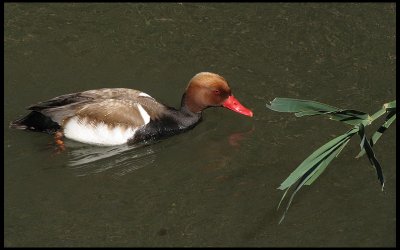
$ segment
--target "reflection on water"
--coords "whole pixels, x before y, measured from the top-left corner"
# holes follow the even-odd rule
[[[229,144],[236,147],[240,146],[240,142],[248,137],[254,132],[255,128],[254,124],[251,129],[245,132],[241,132],[233,133],[229,136]]]
[[[185,3],[181,4],[161,3],[75,3],[42,4],[7,3],[4,12],[4,190],[4,247],[29,246],[174,247],[190,246],[275,247],[371,246],[396,246],[396,167],[396,157],[390,147],[395,148],[395,130],[390,129],[378,148],[380,161],[385,162],[388,184],[384,194],[376,186],[376,180],[364,161],[355,161],[352,151],[347,149],[321,179],[299,197],[284,225],[277,225],[281,214],[276,208],[282,195],[276,188],[312,150],[329,137],[342,133],[342,128],[331,122],[312,118],[300,121],[293,116],[268,111],[264,104],[276,97],[316,99],[329,103],[370,111],[393,98],[396,88],[396,4],[392,3],[238,3]],[[55,145],[51,138],[41,134],[26,134],[8,129],[8,122],[23,114],[25,106],[65,93],[107,87],[124,87],[142,90],[164,103],[179,106],[179,98],[190,77],[201,71],[214,71],[229,79],[235,94],[256,114],[251,120],[223,110],[206,111],[204,121],[191,131],[152,145],[107,147],[86,145],[66,140],[66,150],[45,161]],[[358,153],[359,147],[355,143],[353,150]],[[360,204],[368,204],[363,210]]]
[[[67,151],[70,158],[67,164],[67,166],[74,170],[74,171],[77,176],[83,176],[100,173],[106,171],[115,176],[121,176],[146,166],[154,162],[155,156],[155,150],[147,144],[131,145],[123,145],[108,147],[103,147],[83,144],[69,141],[67,144]]]
[[[68,156],[67,166],[74,171],[77,176],[85,176],[100,173],[107,171],[111,175],[115,177],[125,175],[133,171],[144,167],[154,162],[157,154],[163,148],[172,146],[172,142],[166,138],[162,140],[154,141],[132,145],[106,146],[108,147],[85,144],[69,140],[65,141],[66,147],[66,151],[65,152]],[[235,132],[229,135],[227,139],[230,145],[235,148],[240,147],[241,141],[249,137],[254,131],[254,125],[250,130],[243,132]],[[208,133],[211,131],[207,131],[204,133]]]

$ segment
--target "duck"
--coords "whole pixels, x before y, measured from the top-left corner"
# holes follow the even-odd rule
[[[181,99],[181,104],[179,109],[162,104],[149,95],[139,90],[124,88],[103,88],[62,95],[27,107],[30,113],[10,123],[10,128],[54,134],[59,139],[64,137],[78,142],[102,146],[109,146],[127,144],[134,144],[140,142],[154,140],[183,132],[193,128],[202,120],[202,112],[206,109],[212,107],[223,107],[243,115],[253,117],[253,112],[241,104],[234,96],[225,78],[215,73],[207,72],[200,72],[191,78]]]

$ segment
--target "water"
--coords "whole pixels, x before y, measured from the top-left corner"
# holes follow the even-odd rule
[[[4,108],[4,220],[4,246],[209,246],[324,247],[331,246],[374,247],[395,246],[396,216],[395,125],[389,129],[375,147],[377,157],[383,166],[386,182],[385,191],[381,192],[375,172],[366,158],[354,159],[359,151],[358,138],[354,137],[338,158],[331,163],[325,173],[311,186],[299,191],[282,225],[277,225],[283,210],[275,211],[283,192],[276,188],[312,151],[330,139],[347,131],[347,126],[319,117],[296,118],[290,114],[277,113],[266,109],[265,104],[277,97],[311,99],[344,108],[350,108],[373,113],[384,103],[395,100],[396,40],[395,3],[315,3],[76,3],[6,3],[5,7],[4,32],[5,93]],[[252,109],[255,115],[249,118],[224,109],[209,109],[204,112],[204,120],[194,130],[153,144],[135,148],[126,146],[102,148],[67,141],[67,151],[57,153],[51,136],[7,129],[9,122],[25,113],[25,106],[62,94],[104,87],[124,87],[142,90],[162,102],[176,107],[189,79],[200,71],[211,71],[223,75],[229,82],[235,95],[242,104]]]

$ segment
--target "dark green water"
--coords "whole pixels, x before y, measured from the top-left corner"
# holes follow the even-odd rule
[[[100,3],[96,4],[64,3],[53,4],[7,3],[5,7],[4,30],[5,93],[4,110],[4,175],[4,246],[209,246],[324,247],[333,246],[372,247],[395,246],[396,216],[395,125],[389,129],[375,147],[375,152],[383,167],[386,178],[385,192],[381,192],[375,172],[366,158],[354,159],[359,151],[359,140],[355,137],[339,156],[313,185],[302,189],[296,197],[283,224],[277,225],[283,210],[275,211],[283,192],[276,188],[311,152],[330,139],[347,131],[346,125],[318,117],[295,118],[292,114],[277,113],[266,109],[265,104],[277,97],[311,99],[344,108],[350,108],[372,113],[378,110],[382,104],[395,99],[396,37],[395,4],[383,3],[348,4],[328,3],[307,4],[303,3],[182,3]],[[177,106],[188,81],[195,74],[202,71],[211,71],[221,74],[228,80],[236,97],[256,114],[251,119],[224,109],[205,110],[203,122],[191,131],[143,148],[101,148],[67,141],[67,150],[58,154],[54,149],[53,138],[45,134],[17,131],[7,128],[10,121],[24,114],[26,106],[62,94],[104,87],[124,87],[142,90],[166,104]]]

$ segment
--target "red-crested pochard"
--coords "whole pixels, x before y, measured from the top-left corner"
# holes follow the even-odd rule
[[[242,105],[233,96],[226,80],[218,74],[206,72],[202,72],[197,74],[191,79],[181,100],[181,106],[179,110],[163,105],[147,94],[137,90],[122,88],[106,88],[63,95],[28,107],[31,112],[18,120],[11,122],[10,127],[13,128],[59,134],[63,135],[67,138],[89,144],[106,145],[117,145],[127,143],[134,143],[179,133],[192,128],[201,120],[202,111],[209,107],[218,107],[222,106],[244,115],[252,117],[254,113]]]

